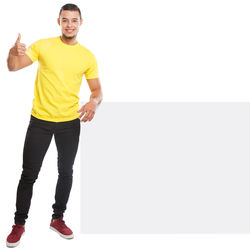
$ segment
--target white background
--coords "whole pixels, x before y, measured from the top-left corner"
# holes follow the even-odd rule
[[[73,2],[81,8],[84,21],[79,33],[78,40],[95,54],[98,61],[105,102],[122,101],[157,101],[216,101],[220,102],[249,101],[249,70],[250,62],[249,39],[249,9],[250,5],[248,1],[177,1],[141,1],[115,1],[88,0]],[[5,246],[5,241],[13,223],[16,188],[21,174],[23,144],[31,110],[37,62],[30,66],[17,72],[8,72],[6,61],[9,49],[15,42],[20,31],[21,41],[27,46],[38,39],[60,35],[60,29],[56,21],[61,6],[68,2],[62,1],[9,1],[1,3],[0,89],[1,119],[1,163],[0,188],[1,206],[0,215],[1,227],[0,231],[1,249]],[[57,174],[56,169],[56,148],[53,140],[46,156],[38,179],[34,187],[34,194],[28,219],[26,225],[26,234],[22,239],[19,249],[41,249],[52,246],[56,246],[61,249],[79,249],[79,247],[87,249],[197,249],[249,249],[249,235],[196,235],[192,234],[162,235],[80,235],[80,202],[79,198],[80,186],[79,154],[76,159],[74,182],[65,218],[67,223],[74,231],[76,238],[72,241],[66,241],[48,229],[51,215]],[[79,96],[83,104],[88,100],[90,93],[84,78]],[[149,117],[154,120],[154,112]]]

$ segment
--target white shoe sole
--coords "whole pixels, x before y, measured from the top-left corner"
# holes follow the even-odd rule
[[[73,232],[71,235],[66,235],[62,234],[57,230],[53,227],[50,226],[50,229],[56,232],[62,237],[66,239],[70,239],[74,238]]]
[[[21,238],[20,239],[20,240],[14,243],[11,243],[6,240],[6,246],[10,248],[12,248],[18,246],[20,242]],[[21,237],[26,233],[24,231]]]

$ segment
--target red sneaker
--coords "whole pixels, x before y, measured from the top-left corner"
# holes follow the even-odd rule
[[[12,226],[12,230],[11,232],[8,236],[6,242],[7,247],[15,247],[20,243],[20,239],[23,234],[24,234],[25,230],[25,226],[20,224],[16,224]]]
[[[73,233],[70,228],[67,227],[64,220],[62,218],[64,217],[61,217],[57,219],[51,219],[50,228],[51,229],[56,232],[62,237],[68,239],[72,239],[74,237],[73,234]]]

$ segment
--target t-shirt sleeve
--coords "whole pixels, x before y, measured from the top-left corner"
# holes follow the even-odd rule
[[[26,50],[25,52],[27,56],[28,55],[32,61],[32,62],[36,62],[34,61],[38,60],[39,56],[39,41],[35,41],[37,42],[32,43]]]
[[[98,64],[95,56],[94,56],[91,52],[89,62],[89,66],[85,72],[85,78],[88,79],[98,78],[99,77],[98,74]]]

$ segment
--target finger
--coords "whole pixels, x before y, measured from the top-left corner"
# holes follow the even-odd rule
[[[94,113],[90,116],[89,121],[91,121],[93,119],[94,115]]]
[[[83,119],[85,118],[81,119],[82,122],[86,122],[87,121]]]
[[[27,50],[24,48],[18,48],[17,51],[20,52],[25,52]]]
[[[77,111],[77,112],[81,114],[85,112],[83,109],[84,108],[82,108]]]
[[[26,54],[22,52],[21,52],[17,54],[19,55],[17,56],[24,56]]]
[[[82,116],[86,113],[82,112],[79,117],[80,117],[81,120]]]
[[[17,44],[22,47],[26,47],[26,44],[22,43]]]
[[[84,117],[87,121],[88,120],[92,112],[91,111],[87,111],[86,116]]]
[[[25,55],[25,52],[18,52],[18,56],[22,56]]]
[[[26,50],[26,47],[24,46],[17,46],[17,50]]]
[[[17,50],[26,50],[26,47],[24,46],[17,46]]]
[[[85,115],[82,120],[85,122],[88,120],[87,116]]]
[[[18,55],[24,55],[25,54],[25,50],[21,49],[20,49],[18,50],[17,51]]]
[[[81,109],[81,112],[85,113],[86,111],[86,109],[84,105]]]
[[[91,121],[95,113],[96,112],[92,111],[89,116],[88,119],[90,121]]]
[[[19,33],[18,32],[18,37],[16,41],[18,43],[19,43],[21,38],[21,34]]]

